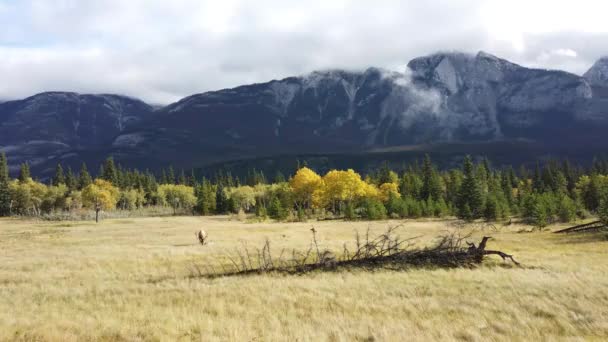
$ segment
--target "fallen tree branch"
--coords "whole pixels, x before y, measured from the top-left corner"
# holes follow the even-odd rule
[[[284,249],[277,259],[272,257],[270,243],[267,239],[262,249],[257,249],[251,252],[245,245],[245,250],[236,250],[235,256],[228,256],[229,264],[222,266],[222,271],[202,273],[198,267],[191,277],[201,277],[210,278],[268,273],[301,274],[319,270],[330,271],[347,268],[377,269],[382,268],[400,270],[416,267],[442,267],[446,268],[465,267],[474,267],[482,262],[487,255],[498,255],[505,261],[510,261],[517,266],[521,265],[509,254],[495,250],[485,250],[490,237],[484,236],[478,246],[465,240],[471,235],[462,236],[458,232],[450,233],[440,237],[437,243],[429,247],[421,248],[415,246],[412,241],[418,238],[401,239],[395,233],[400,226],[388,227],[386,232],[373,239],[369,237],[369,229],[363,239],[356,232],[354,249],[351,253],[346,243],[340,259],[330,250],[321,248],[316,237],[317,231],[311,228],[313,236],[311,244],[305,253],[300,253],[293,249],[291,259],[284,259]]]
[[[600,230],[608,228],[603,222],[598,220],[599,221],[594,221],[589,223],[577,225],[572,227],[567,228],[556,231],[553,233],[559,234],[564,233],[587,232],[591,232]]]

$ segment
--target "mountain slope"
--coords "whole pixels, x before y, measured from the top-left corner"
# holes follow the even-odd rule
[[[76,151],[87,150],[109,146],[120,132],[140,123],[153,112],[152,107],[139,100],[117,95],[83,95],[65,92],[50,92],[38,94],[22,100],[0,103],[0,147],[10,155],[13,163],[26,159],[35,166],[44,163],[48,158],[61,157]]]
[[[597,64],[583,77],[561,71],[532,69],[481,52],[475,55],[460,53],[440,53],[413,59],[403,73],[371,68],[361,72],[336,70],[315,72],[302,76],[192,95],[168,106],[156,110],[140,101],[114,95],[81,95],[70,93],[45,93],[20,101],[0,103],[0,146],[17,160],[31,159],[43,166],[61,160],[72,164],[82,159],[95,161],[111,153],[124,164],[155,169],[172,163],[179,167],[196,167],[229,160],[290,154],[315,153],[352,153],[384,147],[444,143],[484,143],[506,141],[531,142],[552,151],[584,147],[604,148],[608,146],[603,139],[608,123],[608,93],[599,81],[604,69]],[[44,147],[29,148],[38,141],[44,141]]]

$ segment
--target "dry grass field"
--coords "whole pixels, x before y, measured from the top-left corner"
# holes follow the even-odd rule
[[[12,219],[0,220],[0,341],[29,340],[71,341],[82,340],[128,341],[205,341],[222,340],[245,341],[280,341],[529,340],[608,340],[608,239],[605,233],[581,235],[556,235],[549,232],[520,233],[521,227],[502,228],[499,232],[477,232],[475,236],[492,235],[488,248],[513,253],[523,266],[519,268],[492,257],[477,269],[418,269],[402,272],[383,270],[371,272],[361,271],[319,272],[300,276],[266,275],[212,279],[191,278],[193,264],[212,264],[225,261],[224,255],[245,243],[252,247],[259,246],[269,237],[274,251],[284,248],[306,249],[311,239],[310,227],[314,223],[322,246],[340,251],[344,242],[352,242],[354,230],[380,232],[393,222],[242,223],[223,217],[166,217],[106,220],[97,225],[92,222],[47,222]],[[448,224],[440,221],[403,221],[402,237],[424,235],[421,243],[427,243],[444,232]],[[203,247],[197,243],[194,232],[201,227],[209,233],[210,243]]]

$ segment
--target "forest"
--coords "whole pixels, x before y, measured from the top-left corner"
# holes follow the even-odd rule
[[[143,216],[163,213],[173,215],[212,215],[235,214],[239,219],[295,221],[339,219],[350,220],[374,220],[391,218],[455,217],[468,221],[482,219],[490,222],[516,219],[539,228],[555,222],[570,222],[596,215],[601,220],[608,221],[608,161],[595,159],[591,167],[574,166],[567,160],[553,160],[537,164],[533,170],[521,166],[516,171],[514,167],[493,168],[487,158],[476,161],[467,156],[459,169],[439,170],[428,155],[421,161],[393,171],[387,164],[372,172],[362,175],[352,170],[331,170],[322,176],[303,164],[293,175],[283,175],[280,171],[270,180],[261,171],[251,170],[245,180],[220,171],[211,179],[197,178],[193,171],[187,174],[183,169],[178,173],[171,167],[156,175],[149,171],[122,168],[110,157],[102,165],[94,178],[84,163],[77,173],[58,164],[53,177],[44,183],[32,177],[27,163],[22,164],[17,179],[10,178],[6,154],[0,155],[0,216],[25,216],[53,220],[82,218],[84,213],[95,213],[96,221],[101,213],[136,211]]]

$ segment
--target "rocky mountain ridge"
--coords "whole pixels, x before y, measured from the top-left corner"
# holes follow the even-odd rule
[[[245,158],[295,153],[323,153],[360,151],[379,147],[445,143],[477,143],[504,141],[531,141],[549,146],[603,144],[603,132],[608,126],[608,93],[602,80],[608,73],[608,60],[601,59],[583,77],[562,71],[527,68],[480,51],[477,55],[461,53],[440,53],[413,59],[402,73],[373,67],[361,72],[340,70],[318,71],[302,76],[192,95],[165,107],[155,108],[139,100],[117,95],[84,95],[55,92],[39,94],[23,100],[0,103],[0,148],[9,154],[13,163],[27,160],[45,173],[57,159],[73,164],[80,160],[96,160],[112,154],[126,165],[155,168],[168,163],[189,167]]]

